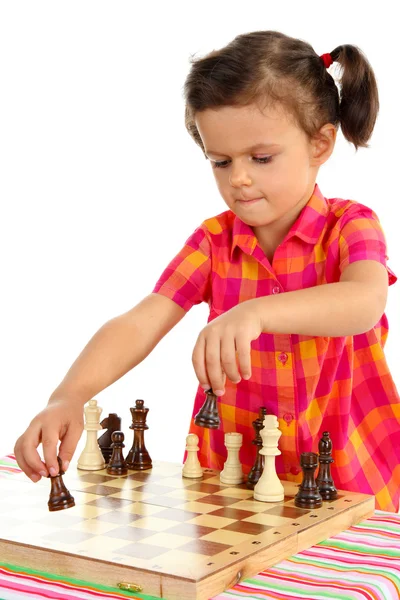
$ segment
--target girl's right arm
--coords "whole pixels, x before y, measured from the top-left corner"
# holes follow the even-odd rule
[[[61,441],[58,452],[65,470],[73,455],[83,430],[83,406],[91,398],[120,378],[143,360],[166,334],[182,319],[186,312],[172,300],[159,294],[150,294],[131,310],[105,323],[96,333],[83,350],[71,367],[63,380],[50,397],[47,407],[34,418],[27,429],[17,441],[14,450],[17,461],[21,469],[35,482],[42,476],[58,474],[57,451],[57,443]],[[43,463],[36,449],[42,443],[44,458]]]

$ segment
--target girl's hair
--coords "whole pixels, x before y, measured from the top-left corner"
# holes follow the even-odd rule
[[[203,58],[189,60],[192,66],[184,84],[185,112],[185,124],[190,136],[206,153],[194,120],[197,112],[225,106],[244,106],[255,103],[262,111],[267,105],[280,104],[294,116],[298,124],[311,139],[326,122],[341,127],[344,137],[356,147],[362,146],[366,147],[373,131],[379,108],[378,92],[374,73],[366,57],[358,47],[351,45],[338,46],[330,53],[333,60],[340,64],[339,89],[320,57],[308,43],[274,31],[257,31],[239,35],[225,47],[211,52]]]

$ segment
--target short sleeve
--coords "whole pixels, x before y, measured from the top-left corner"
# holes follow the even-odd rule
[[[204,228],[200,225],[188,239],[182,249],[172,260],[161,275],[154,288],[153,293],[161,294],[170,298],[185,310],[189,310],[193,305],[201,303],[203,301],[208,302],[211,294],[211,244]]]
[[[344,216],[341,225],[339,236],[340,270],[341,273],[352,263],[362,260],[374,260],[379,262],[386,267],[388,274],[388,280],[389,286],[397,281],[397,277],[387,265],[387,249],[385,236],[377,215],[370,209],[362,205],[355,205]]]

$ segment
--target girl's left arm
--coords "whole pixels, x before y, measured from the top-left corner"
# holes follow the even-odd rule
[[[374,260],[362,260],[350,264],[343,272],[339,282],[327,284],[301,290],[263,297],[252,300],[260,316],[262,331],[280,334],[300,334],[304,335],[334,337],[360,334],[370,330],[380,319],[386,306],[388,287],[388,274],[384,265]]]

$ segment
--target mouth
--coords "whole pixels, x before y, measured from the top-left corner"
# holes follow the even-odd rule
[[[252,205],[262,200],[263,198],[259,197],[261,198],[247,199],[237,199],[237,202],[242,205]]]

